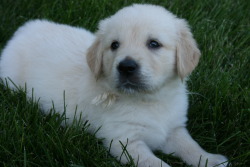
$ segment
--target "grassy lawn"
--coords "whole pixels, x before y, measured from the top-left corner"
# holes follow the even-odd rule
[[[150,3],[162,5],[180,17],[186,18],[190,24],[202,54],[202,58],[198,67],[190,77],[188,84],[190,92],[190,101],[188,129],[201,146],[210,152],[226,155],[235,167],[250,167],[250,161],[250,1],[244,0],[208,0],[204,1],[184,0],[72,0],[65,1],[61,0],[0,0],[0,52],[18,27],[28,20],[38,18],[44,18],[58,22],[76,26],[84,27],[94,32],[97,27],[98,21],[113,14],[122,7],[135,3]],[[76,121],[74,125],[69,127],[60,127],[63,117],[52,112],[48,115],[43,115],[40,111],[37,103],[26,100],[24,91],[14,92],[0,84],[0,166],[13,167],[27,166],[52,167],[61,166],[84,167],[112,167],[122,166],[102,146],[102,141],[97,139],[92,135],[86,133],[87,123]],[[174,167],[188,167],[183,162],[176,158],[156,152],[156,154]],[[132,163],[126,166],[133,166]]]

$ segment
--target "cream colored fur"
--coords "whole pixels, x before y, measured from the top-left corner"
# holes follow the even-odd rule
[[[207,161],[208,167],[220,164],[219,167],[223,167],[223,162],[228,160],[221,155],[207,153],[193,140],[186,129],[188,102],[188,98],[185,83],[185,77],[191,73],[198,64],[200,52],[185,20],[178,18],[162,7],[151,5],[134,5],[122,9],[112,16],[100,22],[99,29],[96,36],[86,30],[43,20],[36,20],[28,22],[19,29],[8,43],[2,53],[0,65],[0,75],[3,79],[9,77],[13,82],[22,87],[27,83],[27,96],[31,98],[33,87],[35,98],[40,98],[39,104],[46,114],[53,105],[58,113],[64,113],[64,91],[65,93],[66,115],[69,125],[72,121],[77,107],[76,117],[80,117],[81,112],[83,121],[90,121],[89,133],[99,130],[95,135],[99,138],[104,138],[104,145],[108,148],[113,140],[110,150],[112,155],[120,159],[122,163],[127,163],[127,159],[123,152],[120,142],[127,146],[127,150],[139,167],[170,167],[151,152],[158,149],[167,154],[172,153],[191,165],[204,167]],[[116,88],[119,77],[116,66],[128,56],[140,65],[140,76],[147,87],[144,91],[128,90],[124,92]],[[157,49],[149,49],[146,42],[153,39],[159,41],[162,46]],[[110,50],[110,45],[115,40],[119,41],[121,46],[115,51]],[[14,87],[9,81],[10,87]]]

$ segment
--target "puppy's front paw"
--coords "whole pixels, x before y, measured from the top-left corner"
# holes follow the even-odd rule
[[[203,163],[199,166],[202,167],[226,167],[228,166],[228,162],[226,161],[228,161],[226,157],[222,155],[216,154],[210,154],[210,155],[203,159]],[[207,160],[207,164],[206,166],[206,162]]]

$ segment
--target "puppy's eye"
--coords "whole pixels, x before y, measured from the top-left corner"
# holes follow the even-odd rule
[[[112,51],[114,51],[118,49],[120,45],[121,44],[117,41],[114,41],[112,42],[110,47]]]
[[[149,40],[147,44],[147,47],[150,49],[157,49],[161,47],[162,45],[158,42],[154,40]]]

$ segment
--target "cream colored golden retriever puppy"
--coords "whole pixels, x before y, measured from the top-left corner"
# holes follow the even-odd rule
[[[185,82],[185,77],[192,72],[197,65],[200,57],[200,52],[185,20],[179,19],[162,7],[151,5],[134,5],[122,9],[112,16],[100,22],[98,31],[95,36],[86,30],[41,20],[30,21],[20,28],[8,43],[2,54],[0,66],[1,78],[9,78],[16,84],[23,87],[27,84],[28,97],[32,97],[32,89],[34,89],[34,95],[39,101],[42,109],[46,112],[54,105],[57,112],[62,113],[66,110],[66,116],[70,124],[75,116],[80,117],[81,112],[83,121],[89,120],[90,124],[89,132],[96,132],[97,128],[101,129],[95,134],[99,138],[104,138],[104,144],[108,149],[112,140],[111,154],[121,160],[122,163],[127,163],[128,159],[123,153],[122,143],[139,167],[170,167],[151,152],[158,149],[167,154],[172,153],[191,165],[204,167],[207,163],[208,167],[217,165],[221,167],[226,166],[227,159],[221,155],[207,153],[194,141],[186,129],[188,100]],[[10,86],[14,87],[10,81]]]

